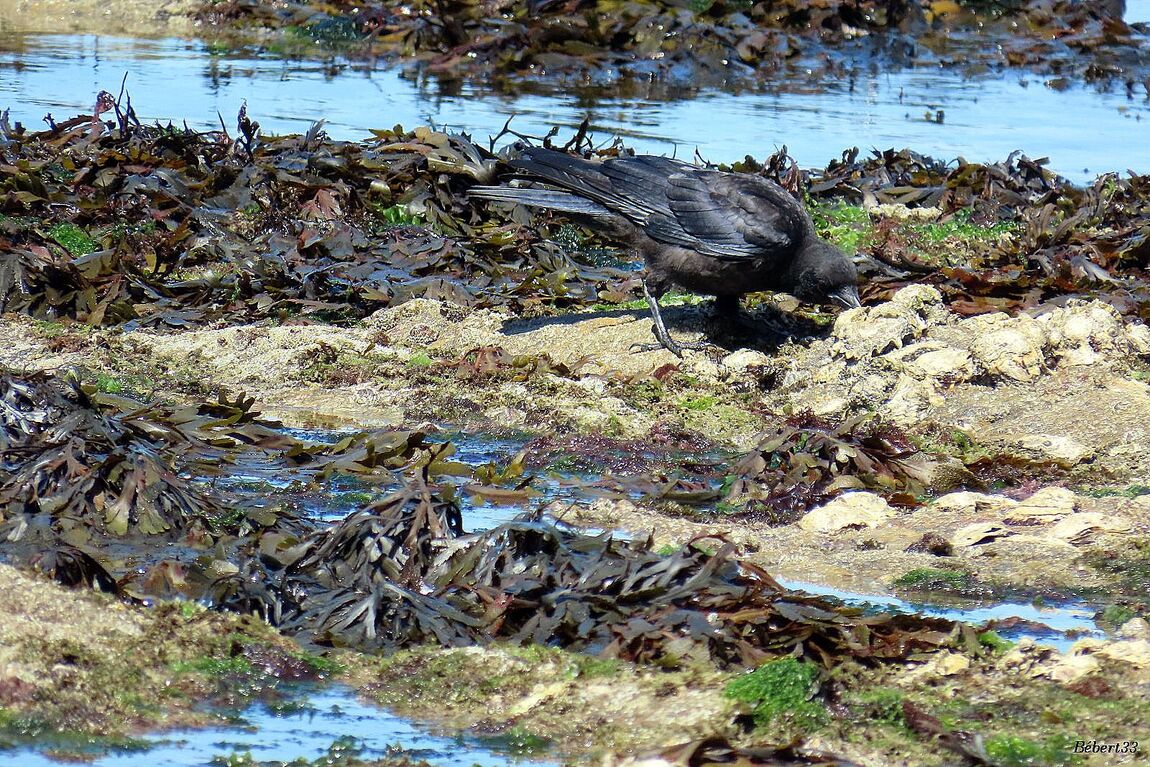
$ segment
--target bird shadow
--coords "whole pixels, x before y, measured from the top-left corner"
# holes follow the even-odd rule
[[[761,304],[751,309],[741,309],[736,316],[717,312],[713,302],[663,307],[661,313],[668,330],[678,334],[697,335],[719,349],[729,352],[741,349],[751,349],[771,354],[788,341],[816,340],[829,336],[832,326],[768,305]],[[501,332],[506,335],[517,335],[529,333],[545,327],[574,326],[596,319],[628,318],[636,322],[651,322],[650,312],[644,308],[622,308],[587,311],[547,317],[513,318],[502,323]]]

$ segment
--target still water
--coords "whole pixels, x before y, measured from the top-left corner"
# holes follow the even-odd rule
[[[1141,85],[1130,98],[1119,84],[1108,92],[1077,84],[1059,91],[1038,77],[1015,71],[969,77],[934,65],[887,72],[858,67],[851,81],[786,82],[737,93],[653,84],[628,87],[626,97],[610,86],[581,87],[532,81],[529,93],[507,94],[475,81],[442,81],[421,72],[365,62],[284,59],[268,53],[216,53],[205,41],[0,32],[0,106],[31,128],[40,128],[45,113],[61,119],[90,110],[100,89],[118,93],[123,80],[141,119],[182,122],[199,129],[219,127],[218,113],[233,132],[236,112],[246,100],[250,114],[268,133],[300,133],[322,118],[332,138],[356,140],[366,138],[370,129],[430,124],[468,133],[484,144],[511,116],[518,132],[540,136],[557,124],[568,134],[588,116],[598,139],[620,136],[639,151],[690,157],[696,150],[709,161],[733,161],[749,153],[761,159],[784,144],[803,167],[821,166],[854,145],[863,150],[907,147],[939,158],[996,161],[1019,149],[1032,157],[1050,157],[1050,168],[1080,182],[1106,171],[1150,171],[1150,101]],[[940,109],[946,116],[942,123],[930,120]],[[1146,14],[1132,2],[1130,14]]]
[[[189,730],[179,730],[143,736],[139,751],[112,753],[92,752],[92,760],[82,762],[90,767],[202,767],[235,754],[249,753],[256,762],[289,762],[297,758],[316,759],[325,755],[336,740],[353,740],[361,749],[363,759],[382,758],[394,749],[403,749],[415,760],[424,760],[437,767],[491,767],[514,764],[548,767],[547,762],[526,761],[505,750],[490,748],[473,738],[436,736],[380,709],[360,702],[349,687],[337,685],[321,688],[297,684],[275,708],[259,702],[238,713],[236,725]],[[32,750],[0,752],[0,764],[15,767],[56,767],[62,762]]]

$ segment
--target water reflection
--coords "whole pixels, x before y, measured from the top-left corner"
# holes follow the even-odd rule
[[[934,64],[886,72],[867,64],[844,65],[841,77],[812,83],[806,76],[762,85],[753,91],[698,90],[683,83],[621,81],[608,86],[571,83],[518,83],[514,94],[493,83],[436,78],[424,72],[342,60],[288,60],[265,53],[218,54],[205,42],[173,39],[151,40],[80,35],[26,35],[0,34],[0,106],[33,128],[47,112],[60,119],[90,109],[98,90],[118,91],[124,78],[140,118],[180,121],[197,128],[219,127],[218,113],[230,127],[240,104],[247,100],[249,112],[270,133],[302,132],[315,120],[324,119],[332,137],[359,140],[375,128],[431,124],[464,131],[481,140],[497,133],[512,114],[517,131],[542,136],[553,124],[572,130],[588,115],[599,137],[622,136],[640,151],[691,156],[696,150],[712,161],[733,161],[749,153],[761,158],[784,143],[803,166],[821,166],[851,145],[867,150],[906,146],[939,157],[999,161],[1018,148],[1033,157],[1050,156],[1052,169],[1082,181],[1109,170],[1150,170],[1150,132],[1140,123],[1150,117],[1150,101],[1140,89],[1130,96],[1120,84],[1108,91],[1074,86],[1058,91],[1040,78],[1015,72],[967,77]]]
[[[479,745],[475,738],[436,736],[379,708],[360,702],[351,689],[339,684],[321,688],[298,685],[275,708],[259,702],[238,713],[242,722],[234,726],[184,730],[148,735],[141,739],[149,748],[141,752],[93,755],[93,760],[83,762],[91,767],[199,767],[213,763],[213,757],[226,757],[236,753],[250,753],[256,762],[274,761],[287,762],[301,758],[309,761],[323,756],[337,739],[350,739],[362,746],[363,759],[382,758],[394,747],[409,751],[415,760],[425,760],[439,767],[494,767],[512,764],[530,764],[536,767],[547,767],[547,762],[526,760]],[[69,763],[31,750],[0,753],[0,762],[28,767],[46,767]]]

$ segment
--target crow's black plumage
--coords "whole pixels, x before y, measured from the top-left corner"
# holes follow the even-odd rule
[[[472,188],[470,195],[575,214],[641,254],[647,267],[643,283],[659,343],[678,355],[685,346],[671,339],[662,320],[657,300],[673,284],[697,293],[716,296],[720,311],[738,311],[738,298],[747,293],[767,290],[791,293],[802,300],[819,301],[830,298],[847,307],[859,306],[856,269],[846,254],[816,234],[811,217],[795,198],[775,183],[760,176],[714,170],[663,157],[642,155],[593,161],[551,150],[530,146],[508,164],[534,186],[483,186]]]

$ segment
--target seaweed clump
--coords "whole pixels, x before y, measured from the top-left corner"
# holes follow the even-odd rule
[[[884,494],[894,503],[915,506],[937,475],[943,458],[922,453],[901,430],[871,414],[858,415],[836,424],[807,413],[788,417],[774,430],[764,434],[756,448],[745,455],[732,467],[725,502],[729,506],[741,509],[735,515],[767,520],[775,524],[785,524],[795,521],[808,511],[844,491],[866,489]],[[970,474],[972,484],[979,484]]]
[[[498,161],[467,138],[422,128],[381,130],[368,142],[334,142],[317,126],[301,136],[265,137],[242,109],[237,121],[238,134],[139,123],[132,107],[103,92],[97,110],[31,133],[0,118],[4,160],[0,167],[0,307],[49,321],[67,318],[88,324],[182,328],[216,322],[295,321],[352,322],[380,308],[423,296],[466,306],[501,306],[525,314],[593,301],[621,272],[580,263],[524,225],[480,219],[465,190],[477,180],[490,180]]]
[[[251,578],[230,580],[222,590],[219,605],[257,611],[302,640],[323,646],[350,646],[371,651],[429,642],[460,647],[494,640],[551,645],[618,659],[674,667],[694,662],[753,667],[770,658],[791,654],[829,666],[848,656],[869,661],[903,659],[913,652],[951,643],[961,630],[953,622],[908,616],[862,616],[858,611],[783,589],[764,571],[735,557],[735,546],[719,537],[701,537],[666,555],[654,551],[651,541],[620,541],[610,535],[588,536],[527,516],[478,534],[462,535],[454,499],[418,478],[396,493],[305,539],[256,585]]]

